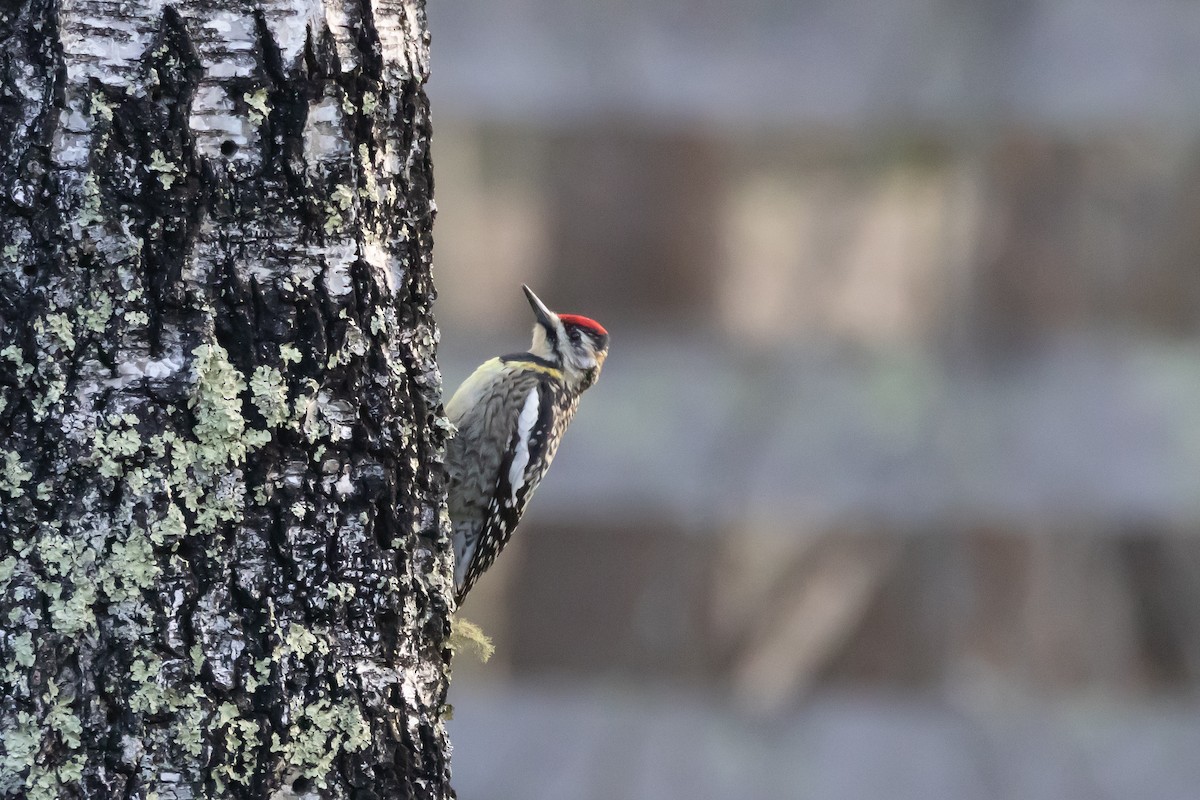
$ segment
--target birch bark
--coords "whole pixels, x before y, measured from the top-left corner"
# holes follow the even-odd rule
[[[19,0],[0,11],[0,658],[0,796],[39,798],[436,798],[452,796],[441,710],[445,696],[450,562],[442,504],[440,397],[430,260],[433,209],[427,100],[428,42],[422,0]]]

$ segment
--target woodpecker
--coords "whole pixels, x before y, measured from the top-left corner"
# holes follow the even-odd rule
[[[530,498],[549,467],[566,428],[576,411],[581,394],[596,382],[607,355],[609,335],[600,324],[586,317],[551,312],[527,285],[522,287],[535,316],[532,344],[528,351],[487,360],[457,389],[444,410],[458,432],[447,445],[448,503],[455,553],[456,601],[460,604],[479,577],[489,568],[510,538]]]

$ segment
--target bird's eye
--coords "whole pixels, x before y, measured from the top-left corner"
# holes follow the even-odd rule
[[[572,343],[577,345],[581,343],[581,336],[578,330],[569,330],[569,337]]]

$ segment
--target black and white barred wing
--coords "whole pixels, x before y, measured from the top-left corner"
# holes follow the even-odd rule
[[[544,383],[537,383],[531,388],[522,404],[498,471],[492,493],[480,524],[456,538],[456,554],[455,576],[458,600],[462,599],[477,580],[491,565],[507,543],[519,521],[530,497],[549,465],[553,455],[547,448],[555,427],[555,409],[553,388]]]

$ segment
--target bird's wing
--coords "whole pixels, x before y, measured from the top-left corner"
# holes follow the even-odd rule
[[[520,519],[529,499],[549,464],[547,448],[554,425],[554,389],[545,381],[538,381],[529,390],[514,423],[507,447],[502,458],[481,524],[477,530],[468,532],[466,541],[462,542],[460,558],[465,555],[466,564],[456,563],[457,598],[462,599],[481,574],[488,569],[508,541]]]

